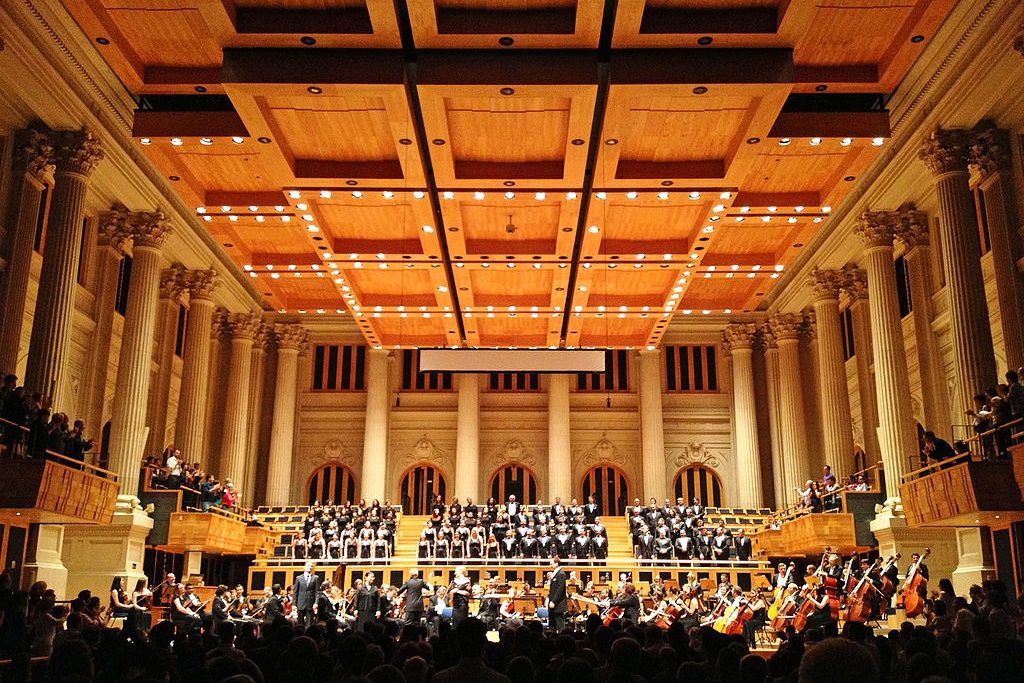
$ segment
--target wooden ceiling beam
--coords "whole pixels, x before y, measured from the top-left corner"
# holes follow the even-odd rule
[[[158,111],[136,110],[132,128],[132,137],[162,138],[167,137],[191,138],[206,137],[248,137],[249,133],[240,116],[234,111]]]
[[[618,50],[612,52],[610,62],[613,85],[641,85],[778,84],[788,84],[794,82],[793,53],[791,49],[777,48],[754,48],[748,49],[725,48],[716,50],[688,49]]]
[[[228,48],[223,51],[222,82],[228,84],[270,85],[275,84],[299,84],[402,85],[405,80],[403,53],[398,50],[310,49],[265,48]],[[278,94],[274,89],[259,89],[269,94]]]
[[[888,110],[883,111],[817,112],[780,112],[769,134],[771,138],[810,138],[814,137],[825,138],[888,138],[891,134]]]

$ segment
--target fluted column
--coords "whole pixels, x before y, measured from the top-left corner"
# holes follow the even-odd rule
[[[479,422],[480,416],[479,393],[479,375],[467,373],[458,374],[458,400],[455,473],[455,487],[454,494],[462,498],[470,497],[479,500]]]
[[[265,503],[271,507],[289,504],[291,483],[298,375],[298,355],[307,338],[305,329],[301,325],[279,323],[274,325],[273,336],[276,344],[277,356],[273,412],[267,473]]]
[[[643,478],[643,494],[646,499],[653,496],[660,500],[667,494],[662,399],[661,356],[660,349],[639,351],[639,404],[641,435]]]
[[[919,155],[934,175],[939,217],[937,231],[939,235],[949,308],[954,380],[954,410],[958,412],[970,407],[972,395],[997,382],[992,339],[980,259],[979,235],[974,201],[968,182],[968,157],[969,137],[967,131],[939,129],[923,142]]]
[[[250,357],[250,386],[248,423],[246,431],[247,436],[245,474],[244,481],[241,485],[241,499],[244,507],[253,507],[255,499],[256,473],[258,462],[259,428],[262,419],[266,349],[272,328],[267,325],[261,325],[255,335]]]
[[[41,206],[45,178],[53,173],[53,148],[47,135],[43,132],[30,128],[19,132],[15,136],[13,173],[9,212],[11,224],[10,249],[4,274],[3,300],[0,304],[0,372],[15,373],[19,359],[37,219]]]
[[[170,230],[164,215],[158,212],[137,212],[130,215],[127,228],[133,244],[132,278],[130,282],[116,378],[110,436],[110,468],[119,475],[122,502],[127,503],[137,495],[141,462],[144,455],[146,416],[153,343],[161,270],[161,247]]]
[[[182,375],[175,433],[175,444],[185,460],[193,462],[200,460],[205,452],[206,414],[209,380],[210,357],[212,344],[211,337],[215,307],[213,295],[220,281],[216,270],[188,270],[185,279],[189,294],[189,306],[183,355]]]
[[[752,323],[733,323],[724,330],[723,338],[732,355],[732,382],[736,429],[735,449],[738,479],[739,507],[760,508],[763,504],[762,480],[758,442],[758,432],[752,358],[754,341],[758,328]]]
[[[570,500],[573,492],[571,453],[570,416],[570,374],[553,374],[549,376],[548,395],[548,483],[547,500],[553,501],[555,497],[561,497],[565,500]]]
[[[1017,246],[1018,208],[1016,204],[1009,131],[997,128],[991,120],[985,120],[974,128],[970,150],[970,164],[982,178],[980,188],[984,192],[986,213],[996,294],[999,312],[999,324],[1007,367],[1015,369],[1024,365],[1024,315],[1019,308],[1024,299],[1024,285],[1017,263],[1019,250]]]
[[[367,388],[362,466],[362,477],[361,496],[369,501],[375,498],[382,500],[386,497],[387,452],[389,435],[390,390],[389,385],[389,352],[382,349],[368,349],[367,354],[367,364],[366,368]]]
[[[777,314],[769,322],[779,350],[780,403],[779,407],[780,431],[783,453],[783,468],[785,488],[784,502],[788,503],[794,499],[794,489],[802,485],[807,478],[816,478],[816,473],[810,471],[804,414],[801,374],[800,336],[804,322],[802,316],[795,314]]]
[[[913,304],[913,316],[915,343],[921,386],[926,388],[922,393],[924,420],[928,427],[944,438],[951,438],[949,398],[945,374],[942,369],[934,333],[932,329],[933,311],[932,303],[933,283],[927,214],[910,206],[898,211],[899,221],[895,227],[895,237],[905,245],[904,255],[909,275],[910,297]]]
[[[866,273],[861,269],[848,271],[849,278],[844,285],[844,291],[850,300],[857,378],[858,397],[860,406],[862,441],[861,445],[868,458],[868,465],[879,461],[881,450],[878,441],[878,410],[873,372],[873,345],[871,337],[871,326]]]
[[[782,444],[780,430],[780,419],[779,415],[780,403],[779,349],[769,325],[762,325],[761,330],[761,339],[764,349],[766,381],[773,479],[774,507],[781,510],[790,497],[786,495]]]
[[[843,271],[814,269],[810,278],[810,285],[813,295],[817,334],[818,363],[825,464],[829,464],[835,471],[843,471],[851,463],[853,450],[852,425],[845,363],[842,353],[842,334],[839,315],[839,290],[847,274]]]
[[[65,386],[68,374],[68,352],[70,347],[83,225],[83,218],[90,176],[104,155],[98,142],[87,132],[60,131],[50,137],[54,149],[55,183],[48,222],[25,380],[25,385],[50,397],[55,404],[62,407],[76,405]]]
[[[160,278],[158,311],[155,338],[155,359],[157,370],[155,381],[151,388],[147,411],[147,420],[149,431],[145,449],[146,453],[154,454],[162,451],[167,444],[170,390],[173,369],[178,318],[186,288],[184,267],[178,263],[163,271]]]
[[[899,218],[890,212],[865,212],[854,228],[864,244],[864,263],[868,284],[876,393],[878,407],[880,455],[884,464],[887,500],[896,505],[899,500],[899,485],[910,456],[916,453],[916,432],[911,411],[911,399],[893,262],[894,227]]]
[[[221,481],[229,479],[239,487],[244,482],[249,403],[251,364],[250,356],[255,336],[261,325],[259,317],[252,313],[238,313],[227,316],[231,335],[231,345],[226,398],[224,406],[224,430],[222,435],[219,473]]]
[[[117,285],[121,262],[130,240],[126,233],[127,220],[130,213],[123,205],[115,204],[110,211],[99,214],[97,242],[98,247],[96,291],[93,308],[94,331],[89,356],[90,363],[88,385],[87,429],[98,430],[108,417],[106,401],[109,376],[112,370],[112,333],[117,293]],[[94,449],[93,456],[98,457],[100,449]]]

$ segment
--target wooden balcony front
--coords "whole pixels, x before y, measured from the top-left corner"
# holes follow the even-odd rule
[[[12,458],[0,462],[0,474],[3,478],[3,485],[0,489],[0,517],[16,517],[19,521],[48,524],[106,524],[111,521],[119,489],[117,476],[112,472],[47,451],[47,459]]]
[[[241,554],[258,556],[256,555],[268,554],[272,551],[277,539],[278,535],[264,527],[252,526],[246,526],[242,547]]]
[[[1021,488],[1015,476],[1014,462],[1003,460],[979,460],[969,454],[916,470],[906,475],[899,489],[908,523],[912,526],[988,526],[999,527],[1024,519],[1024,502],[1021,495]]]
[[[164,549],[174,552],[197,551],[218,554],[248,554],[242,551],[245,544],[247,526],[241,519],[213,512],[173,512],[170,516],[166,542]]]
[[[831,546],[836,552],[848,554],[858,550],[866,550],[867,546],[858,543],[854,513],[808,513],[784,521],[780,529],[758,533],[759,549],[772,557],[783,557],[821,554],[825,545]]]

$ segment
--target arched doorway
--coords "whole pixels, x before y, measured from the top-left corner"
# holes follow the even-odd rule
[[[509,464],[496,471],[490,481],[490,496],[500,502],[507,500],[509,495],[515,495],[518,501],[532,505],[537,502],[537,483],[535,475],[529,468],[516,464]]]
[[[422,515],[429,514],[430,504],[434,497],[439,494],[445,499],[446,493],[446,480],[440,469],[428,464],[420,464],[408,469],[401,478],[398,497],[402,504],[403,513],[414,515]]]
[[[682,497],[687,505],[696,497],[700,500],[705,507],[722,507],[724,503],[723,490],[721,480],[715,471],[701,465],[692,465],[679,471],[674,479],[674,489],[676,498]]]
[[[583,502],[593,494],[601,515],[619,515],[624,514],[629,501],[628,483],[624,474],[616,467],[609,465],[603,465],[592,468],[584,477],[582,483]]]
[[[356,484],[352,471],[346,466],[334,463],[325,465],[313,472],[309,479],[307,487],[308,494],[307,504],[312,505],[318,502],[326,505],[329,500],[336,504],[340,504],[350,501],[354,501],[356,497]]]

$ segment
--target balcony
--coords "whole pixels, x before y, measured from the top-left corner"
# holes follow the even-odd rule
[[[4,484],[0,489],[0,516],[17,518],[19,522],[49,524],[106,524],[111,521],[119,489],[117,475],[107,470],[69,458],[47,450],[45,459],[17,458],[5,459],[0,466]]]
[[[1014,456],[1013,460],[981,460],[977,454],[965,453],[956,457],[911,472],[904,476],[900,492],[909,526],[938,526],[942,527],[975,526],[1003,527],[1014,521],[1024,520],[1024,502],[1016,472],[1021,456]]]

